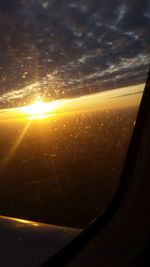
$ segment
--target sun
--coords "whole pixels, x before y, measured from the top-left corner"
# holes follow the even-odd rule
[[[24,107],[24,110],[27,114],[32,115],[42,115],[48,112],[49,110],[49,106],[48,104],[41,101],[39,101],[35,102],[35,103],[28,106]]]
[[[49,113],[53,111],[57,108],[58,104],[57,101],[48,102],[36,101],[36,102],[28,106],[23,107],[22,110],[23,112],[33,118],[40,118],[44,117]]]

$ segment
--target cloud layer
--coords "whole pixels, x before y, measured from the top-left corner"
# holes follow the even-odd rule
[[[75,96],[87,94],[94,92],[127,86],[144,82],[146,78],[150,56],[149,50],[150,44],[150,40],[148,37],[148,32],[150,21],[148,0],[123,1],[119,0],[75,0],[31,0],[18,1],[16,0],[0,0],[0,29],[1,33],[0,50],[0,103],[2,107],[7,106],[25,104],[30,101],[32,96],[40,95],[44,95],[45,99],[50,99]]]

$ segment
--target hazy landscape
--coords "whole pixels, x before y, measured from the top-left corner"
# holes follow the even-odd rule
[[[5,121],[0,124],[1,141],[0,158],[1,162],[0,175],[0,208],[1,214],[54,224],[76,227],[84,227],[89,223],[106,208],[114,193],[118,184],[123,162],[126,154],[136,115],[137,107],[126,108],[101,111],[83,112],[68,114],[62,116],[56,115],[46,119],[31,121],[28,128],[24,133],[27,123],[27,119]],[[17,143],[23,131],[25,136]]]

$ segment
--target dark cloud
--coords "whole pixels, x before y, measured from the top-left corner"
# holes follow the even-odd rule
[[[141,83],[145,81],[149,62],[149,53],[150,41],[148,33],[149,25],[150,21],[148,0],[123,1],[119,0],[63,0],[0,0],[0,29],[1,33],[0,40],[0,101],[1,105],[10,105],[10,99],[12,105],[24,104],[33,96],[37,94],[44,94],[47,99],[54,98],[76,96],[82,94],[86,94],[97,91],[106,90],[122,86]]]
[[[1,0],[0,3],[0,12],[3,13],[1,12],[6,13],[14,13],[20,8],[22,3],[20,2],[22,1],[16,0]]]
[[[136,95],[141,95],[143,91],[138,91],[140,92],[133,92],[125,94],[120,95],[118,96],[110,97],[110,99],[119,98],[128,96],[133,95],[131,96]]]

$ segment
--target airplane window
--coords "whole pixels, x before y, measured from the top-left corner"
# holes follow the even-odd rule
[[[69,1],[45,0],[30,1],[2,0],[0,4],[0,29],[1,33],[0,52],[0,207],[0,214],[4,215],[48,223],[79,228],[83,228],[105,210],[110,202],[118,186],[121,172],[135,122],[148,71],[149,53],[148,25],[150,18],[148,12],[148,1],[109,1],[73,0]]]

